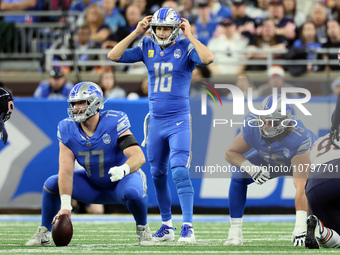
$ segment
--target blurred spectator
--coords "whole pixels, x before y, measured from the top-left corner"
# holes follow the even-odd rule
[[[279,35],[285,36],[286,38],[290,40],[294,40],[296,37],[296,26],[293,20],[285,16],[282,0],[271,0],[269,6],[268,10],[270,14],[270,16],[274,21],[277,28],[276,30],[276,34]]]
[[[172,0],[166,0],[162,3],[161,7],[165,7],[172,8],[177,12],[178,12],[178,3],[176,1]]]
[[[138,91],[129,93],[126,99],[133,100],[140,98],[147,98],[148,96],[148,78],[147,76],[143,78],[140,84],[139,89]]]
[[[243,94],[244,94],[245,98],[247,98],[248,92],[248,88],[252,88],[252,94],[254,99],[258,97],[258,92],[256,88],[248,76],[244,73],[238,73],[236,77],[235,85],[242,90]],[[228,99],[232,99],[233,97],[231,93],[230,92],[227,96]]]
[[[286,49],[287,39],[283,36],[276,34],[276,27],[273,19],[268,18],[263,20],[261,27],[260,34],[252,39],[249,43],[248,49],[250,53],[247,58],[258,59],[268,59],[268,53],[251,53],[252,50],[262,49],[267,50],[282,50]],[[267,66],[263,66],[257,65],[259,66],[248,66],[247,69],[254,70],[265,70]],[[281,58],[282,54],[274,54],[274,58]]]
[[[326,43],[322,44],[322,48],[326,49],[329,48],[340,48],[340,26],[337,20],[329,20],[327,23],[327,32],[328,40]],[[338,54],[339,53],[335,52],[334,53],[330,53],[324,54],[322,58],[326,61],[338,59]],[[334,70],[338,71],[340,66],[336,65],[326,65],[325,68],[326,71]]]
[[[340,77],[336,77],[338,78],[335,78],[331,85],[331,87],[333,94],[331,94],[335,97],[339,97],[338,96],[340,92]]]
[[[238,30],[241,32],[248,32],[252,34],[256,33],[255,32],[255,20],[246,15],[246,0],[232,0],[232,5],[231,7],[232,15],[231,17],[237,26]]]
[[[102,2],[99,0],[75,0],[77,1],[73,1],[69,9],[71,11],[79,11],[83,12],[90,6],[96,3],[97,2]]]
[[[80,62],[90,60],[98,60],[98,56],[93,54],[88,54],[85,52],[89,49],[93,49],[96,48],[94,43],[91,39],[91,33],[89,27],[85,25],[85,26],[82,27],[78,29],[76,39],[75,41],[75,45],[76,49],[80,50],[82,53],[78,55],[78,61]],[[94,68],[90,66],[79,66],[80,70],[85,71],[90,71]]]
[[[192,22],[196,20],[197,14],[197,10],[194,5],[194,0],[180,0],[179,3],[180,4],[178,8],[178,12],[180,16],[185,18],[189,20],[189,22]]]
[[[40,82],[37,88],[34,93],[34,97],[37,98],[46,98],[55,99],[68,98],[69,94],[72,89],[74,84],[67,80],[62,71],[61,72],[59,68],[54,68],[49,72],[50,77],[48,80],[44,80]]]
[[[89,28],[91,32],[91,40],[96,43],[100,45],[109,35],[110,34],[110,30],[108,26],[104,23],[104,15],[101,9],[96,5],[92,5],[88,7],[86,12],[85,23]]]
[[[126,10],[125,14],[125,18],[127,22],[127,24],[123,27],[119,27],[116,33],[111,33],[104,45],[106,49],[107,48],[114,47],[117,43],[118,42],[122,40],[132,32],[137,26],[142,16],[140,9],[135,5],[129,5]],[[142,36],[143,35],[141,35],[134,40],[129,46],[129,48],[133,47],[134,43],[140,40]]]
[[[256,25],[260,24],[262,21],[264,19],[269,17],[268,7],[271,0],[257,0],[257,4],[256,6],[248,5],[246,8],[246,15],[255,20]]]
[[[118,6],[117,4],[118,9],[123,16],[125,16],[126,8],[130,5],[132,4],[132,0],[118,0]]]
[[[81,64],[81,61],[94,60],[98,60],[98,56],[93,54],[87,54],[87,49],[95,49],[96,47],[95,43],[90,39],[91,35],[90,28],[86,25],[81,26],[83,27],[78,28],[76,36],[74,37],[75,43],[75,48],[81,51],[81,54],[79,54],[77,59]],[[65,49],[67,50],[70,49],[70,41],[65,39],[65,37],[61,37],[54,42],[50,49],[56,49],[60,50]],[[53,56],[54,60],[60,60],[64,61],[73,59],[73,56],[70,54],[61,54]],[[79,70],[84,71],[90,71],[94,68],[91,66],[85,66],[79,65]],[[70,66],[60,68],[67,74],[74,68],[71,66]]]
[[[48,4],[47,2],[48,6],[47,9],[50,10],[68,10],[70,8],[72,1],[73,0],[51,0]]]
[[[297,10],[304,13],[304,14],[307,18],[307,20],[314,6],[318,4],[319,0],[305,1],[307,0],[296,0],[297,4]]]
[[[133,5],[137,6],[141,14],[141,18],[145,16],[150,14],[146,8],[147,6],[147,0],[133,0]]]
[[[287,58],[290,59],[308,59],[308,65],[298,66],[292,66],[288,67],[291,74],[295,76],[306,72],[318,71],[318,65],[313,65],[313,61],[317,59],[318,54],[316,50],[322,46],[318,41],[315,25],[310,21],[303,23],[300,32],[300,38],[294,41],[293,46],[289,51]]]
[[[116,83],[114,73],[112,72],[103,72],[100,77],[100,80],[99,85],[103,91],[104,95],[104,97],[111,98],[124,98],[126,97],[126,93],[124,89],[120,88]]]
[[[115,0],[103,0],[103,8],[104,12],[105,20],[104,19],[105,24],[109,26],[111,31],[109,32],[114,33],[115,33],[119,27],[123,27],[126,25],[126,21],[123,15],[121,15],[118,9],[117,7],[116,9],[116,4]]]
[[[202,92],[201,88],[200,90],[201,84],[199,83],[208,83],[210,76],[211,78],[211,73],[208,67],[203,65],[197,65],[193,71],[192,74],[191,84],[190,91],[190,97],[200,97]]]
[[[320,43],[324,43],[327,42],[327,30],[326,26],[327,20],[327,14],[326,7],[325,7],[321,5],[318,5],[314,6],[311,12],[310,17],[315,26],[317,30],[317,34],[318,40]]]
[[[283,0],[284,15],[288,18],[293,20],[296,26],[299,28],[305,23],[306,19],[306,17],[304,13],[297,10],[297,5],[296,0]]]
[[[1,1],[0,2],[0,10],[3,11],[27,11],[25,16],[10,16],[8,15],[4,16],[4,21],[7,22],[24,22],[29,23],[36,22],[40,20],[39,17],[30,16],[28,11],[34,11],[41,10],[43,5],[43,1],[41,0],[3,0]]]
[[[217,0],[207,0],[209,7],[210,7],[211,15],[212,22],[219,23],[225,18],[230,18],[232,13],[231,14],[231,10],[226,6],[222,4]],[[204,0],[203,2],[205,2]]]
[[[202,44],[207,45],[210,39],[211,39],[218,24],[217,22],[212,20],[211,11],[211,9],[207,1],[203,1],[198,4],[197,12],[198,14],[195,24],[195,25],[197,29],[197,38]]]
[[[280,92],[281,94],[281,88],[294,87],[293,85],[289,84],[284,81],[285,73],[284,68],[283,70],[282,66],[275,65],[271,67],[270,67],[268,71],[268,78],[269,78],[268,82],[258,87],[258,96],[261,97],[265,97],[271,95],[273,91],[273,88],[277,88],[279,94]],[[299,97],[299,93],[287,93],[287,96],[292,97]]]
[[[332,19],[334,19],[338,21],[340,24],[340,0],[334,0],[334,4],[331,9],[331,13]]]
[[[244,65],[242,64],[246,59],[244,54],[237,51],[245,50],[249,42],[249,38],[241,34],[237,29],[237,27],[234,21],[228,18],[221,21],[222,29],[222,34],[210,40],[207,47],[214,52],[215,60],[213,64],[209,65],[209,69],[214,73],[229,74],[235,74],[244,71]]]

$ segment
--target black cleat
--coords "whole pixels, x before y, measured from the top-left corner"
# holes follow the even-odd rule
[[[318,226],[318,220],[316,216],[312,215],[308,217],[307,222],[307,232],[305,242],[305,247],[308,249],[319,249],[319,244],[316,238],[315,233],[316,235],[315,231],[319,231]]]

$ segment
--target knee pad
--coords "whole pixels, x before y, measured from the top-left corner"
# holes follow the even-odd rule
[[[142,191],[138,191],[135,187],[129,187],[125,188],[124,192],[124,196],[125,200],[135,200],[142,199],[143,197],[143,193]]]
[[[58,175],[54,175],[50,177],[45,181],[44,185],[48,190],[49,191],[57,194],[59,193],[58,182]]]
[[[188,168],[182,167],[176,167],[172,169],[172,174],[173,180],[176,186],[179,197],[183,196],[181,195],[194,194],[194,190],[190,179],[190,173]]]

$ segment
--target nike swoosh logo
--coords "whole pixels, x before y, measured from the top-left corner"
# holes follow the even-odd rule
[[[184,122],[185,121],[181,121],[181,122],[175,124],[178,126]]]

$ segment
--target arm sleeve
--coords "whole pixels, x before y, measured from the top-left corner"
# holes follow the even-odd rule
[[[122,117],[118,120],[117,126],[117,130],[118,136],[119,136],[129,129],[131,126],[130,122],[127,115],[124,113]]]
[[[57,129],[57,137],[59,141],[60,142],[66,146],[68,147],[67,142],[68,144],[67,139],[67,134],[66,136],[64,132],[65,130],[65,125],[64,127],[63,122],[59,122]]]
[[[136,62],[143,61],[143,39],[139,42],[138,46],[126,50],[121,57],[117,62],[120,63],[132,63]]]
[[[204,65],[206,64],[202,63],[201,59],[200,59],[196,50],[192,44],[190,43],[188,46],[188,55],[191,61],[197,65]]]

